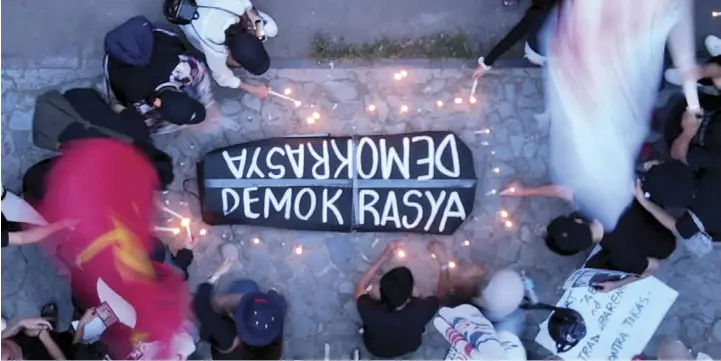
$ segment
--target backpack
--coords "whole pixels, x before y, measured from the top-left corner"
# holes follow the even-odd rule
[[[143,67],[147,66],[150,62],[154,45],[153,25],[148,19],[142,16],[137,16],[128,20],[106,34],[104,41],[104,52],[114,59],[124,64]]]
[[[59,149],[60,144],[59,139],[63,131],[73,124],[79,124],[88,130],[92,129],[110,137],[125,142],[132,143],[132,139],[126,135],[107,128],[95,126],[79,115],[72,105],[62,94],[55,90],[53,90],[40,95],[37,99],[33,116],[32,129],[32,141],[35,146],[45,149],[54,151]]]

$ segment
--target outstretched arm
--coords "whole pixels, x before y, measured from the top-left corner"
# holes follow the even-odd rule
[[[527,187],[518,182],[514,182],[505,187],[500,193],[500,195],[507,196],[515,196],[520,197],[533,196],[537,196],[555,198],[560,198],[570,202],[573,202],[574,193],[573,189],[567,186],[559,185],[548,185],[536,187]]]
[[[387,260],[391,258],[395,251],[398,245],[397,241],[393,241],[389,243],[371,266],[361,277],[358,281],[355,286],[355,291],[354,296],[356,300],[366,293],[366,290],[380,270],[383,265]]]
[[[15,232],[10,232],[8,236],[9,241],[9,245],[22,245],[35,243],[45,239],[51,235],[59,231],[72,226],[78,222],[76,222],[65,220],[44,226],[36,227],[25,231]]]

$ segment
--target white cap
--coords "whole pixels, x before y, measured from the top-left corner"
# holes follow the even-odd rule
[[[493,274],[486,287],[483,289],[479,298],[484,314],[494,317],[503,317],[515,311],[521,303],[525,294],[523,281],[519,273],[511,269],[504,269]]]

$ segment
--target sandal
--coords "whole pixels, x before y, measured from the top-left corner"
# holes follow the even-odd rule
[[[44,306],[41,310],[41,318],[45,319],[50,322],[54,330],[57,328],[58,316],[58,311],[57,306],[54,302],[50,302]]]

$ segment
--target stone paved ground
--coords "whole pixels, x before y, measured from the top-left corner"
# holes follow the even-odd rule
[[[477,105],[452,104],[456,95],[466,99],[470,88],[469,71],[441,64],[434,68],[407,68],[409,77],[399,82],[392,78],[398,67],[316,69],[312,68],[272,70],[263,78],[275,89],[291,88],[305,106],[297,110],[278,98],[262,101],[234,91],[219,91],[224,117],[217,127],[202,135],[184,132],[157,137],[157,143],[172,155],[176,162],[176,180],[168,197],[169,207],[199,216],[196,200],[182,191],[182,180],[195,177],[195,163],[204,152],[231,144],[270,137],[298,134],[385,134],[429,130],[454,130],[473,151],[479,183],[474,213],[452,237],[407,235],[409,258],[403,262],[412,268],[423,290],[430,293],[437,269],[425,251],[426,243],[437,238],[451,248],[460,265],[482,262],[492,271],[508,265],[524,270],[535,279],[542,300],[553,302],[559,294],[558,288],[567,275],[582,263],[583,256],[564,258],[547,251],[541,239],[545,225],[554,216],[570,209],[559,201],[547,199],[504,199],[486,194],[513,179],[536,185],[548,183],[548,124],[533,117],[543,109],[540,72],[535,69],[500,69],[480,81]],[[218,247],[228,242],[241,248],[241,258],[232,273],[257,279],[264,287],[278,286],[289,298],[291,307],[286,330],[285,357],[301,359],[323,358],[323,342],[331,343],[331,358],[345,358],[351,349],[361,344],[357,331],[359,320],[352,297],[353,284],[389,240],[403,236],[398,234],[344,234],[291,231],[237,226],[213,228],[199,243],[190,281],[193,287],[210,275],[220,262]],[[47,88],[98,84],[99,61],[69,62],[58,59],[41,68],[25,70],[2,69],[2,183],[12,190],[19,190],[21,174],[46,154],[30,145],[29,131],[23,130],[31,118],[34,96]],[[721,262],[717,253],[700,260],[693,259],[680,249],[665,264],[659,276],[681,294],[646,351],[653,353],[661,336],[679,337],[688,344],[721,359]],[[29,246],[21,250],[6,249],[2,253],[2,284],[3,316],[9,319],[32,313],[47,299],[67,296],[67,287]],[[430,325],[423,347],[412,358],[439,359],[448,345]],[[532,340],[543,315],[533,314],[525,337],[532,358],[541,356]],[[515,223],[511,229],[504,228],[498,213],[506,209]],[[304,119],[316,110],[322,117],[310,126]],[[292,248],[299,243],[304,247],[303,255],[292,254]],[[262,241],[257,246],[248,240],[257,235]],[[377,107],[374,113],[366,109],[371,103]],[[402,105],[408,105],[408,113],[399,112]],[[445,102],[441,109],[435,104],[438,100]]]

